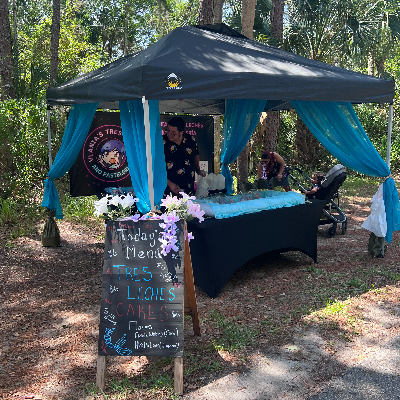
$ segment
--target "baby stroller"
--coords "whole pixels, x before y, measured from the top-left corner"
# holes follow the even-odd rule
[[[335,235],[338,223],[340,223],[342,234],[345,234],[347,227],[347,218],[346,216],[339,207],[339,195],[338,191],[340,187],[346,179],[346,168],[342,165],[338,164],[331,169],[325,176],[325,178],[321,184],[321,188],[310,198],[314,198],[327,201],[326,202],[319,225],[333,224],[328,230],[327,233],[327,237],[332,237]],[[298,168],[294,167],[288,167],[289,175],[289,179],[304,193],[311,185],[311,179],[308,175]]]

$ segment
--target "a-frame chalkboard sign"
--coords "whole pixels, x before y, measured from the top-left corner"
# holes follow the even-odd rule
[[[189,246],[184,234],[187,225],[182,221],[177,222],[177,243],[178,251],[171,251],[165,256],[161,254],[161,244],[159,238],[162,231],[159,220],[143,220],[138,222],[128,221],[111,221],[107,222],[103,271],[102,296],[99,331],[97,374],[96,385],[103,390],[105,386],[106,356],[175,356],[175,393],[183,395],[183,328],[184,314],[192,315],[194,334],[200,335]]]

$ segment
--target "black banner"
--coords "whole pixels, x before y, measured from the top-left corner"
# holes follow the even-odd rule
[[[83,147],[70,171],[70,196],[83,196],[104,194],[106,187],[132,187],[122,134],[119,112],[96,112],[86,140]],[[185,121],[187,134],[195,136],[199,151],[200,161],[207,161],[208,173],[213,172],[214,168],[214,121],[212,116],[179,116]],[[173,117],[169,115],[160,115],[162,129],[164,133],[167,122]]]
[[[70,192],[71,196],[77,196],[94,195],[104,193],[104,189],[108,187],[129,187],[132,185],[127,162],[125,148],[122,138],[122,133],[120,121],[119,112],[96,112],[86,140],[78,157],[74,165],[70,170]]]
[[[163,231],[158,220],[145,220],[140,222],[126,221],[111,221],[107,223],[103,273],[102,297],[99,332],[99,355],[117,355],[124,356],[137,355],[178,357],[183,355],[183,320],[184,316],[183,301],[183,223],[177,222],[179,252],[172,251],[166,256],[161,255],[161,243],[158,239]]]

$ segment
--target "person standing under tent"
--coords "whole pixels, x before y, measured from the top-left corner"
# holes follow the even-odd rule
[[[185,123],[181,117],[174,117],[167,123],[166,134],[164,137],[164,150],[167,173],[167,187],[163,195],[179,195],[180,192],[184,192],[189,195],[194,195],[194,191],[195,173],[202,176],[206,175],[205,171],[200,170],[199,159],[199,154],[197,144],[194,137],[185,133]]]
[[[289,183],[288,178],[288,172],[284,160],[278,153],[274,152],[269,152],[265,151],[261,154],[261,158],[257,168],[258,174],[258,179],[261,180],[261,179],[268,180],[274,190],[276,186],[282,186],[286,192],[290,191]]]

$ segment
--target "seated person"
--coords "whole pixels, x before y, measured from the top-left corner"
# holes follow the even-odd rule
[[[312,183],[312,187],[304,192],[307,196],[308,197],[313,197],[321,187],[321,184],[324,178],[325,178],[324,174],[320,171],[316,171],[312,173],[312,177],[311,181]]]
[[[272,152],[268,152],[264,151],[261,155],[261,158],[257,168],[258,174],[258,180],[262,179],[269,180],[269,181],[274,191],[276,186],[282,186],[286,192],[290,191],[289,183],[287,178],[288,172],[285,163],[283,159],[278,153]]]

